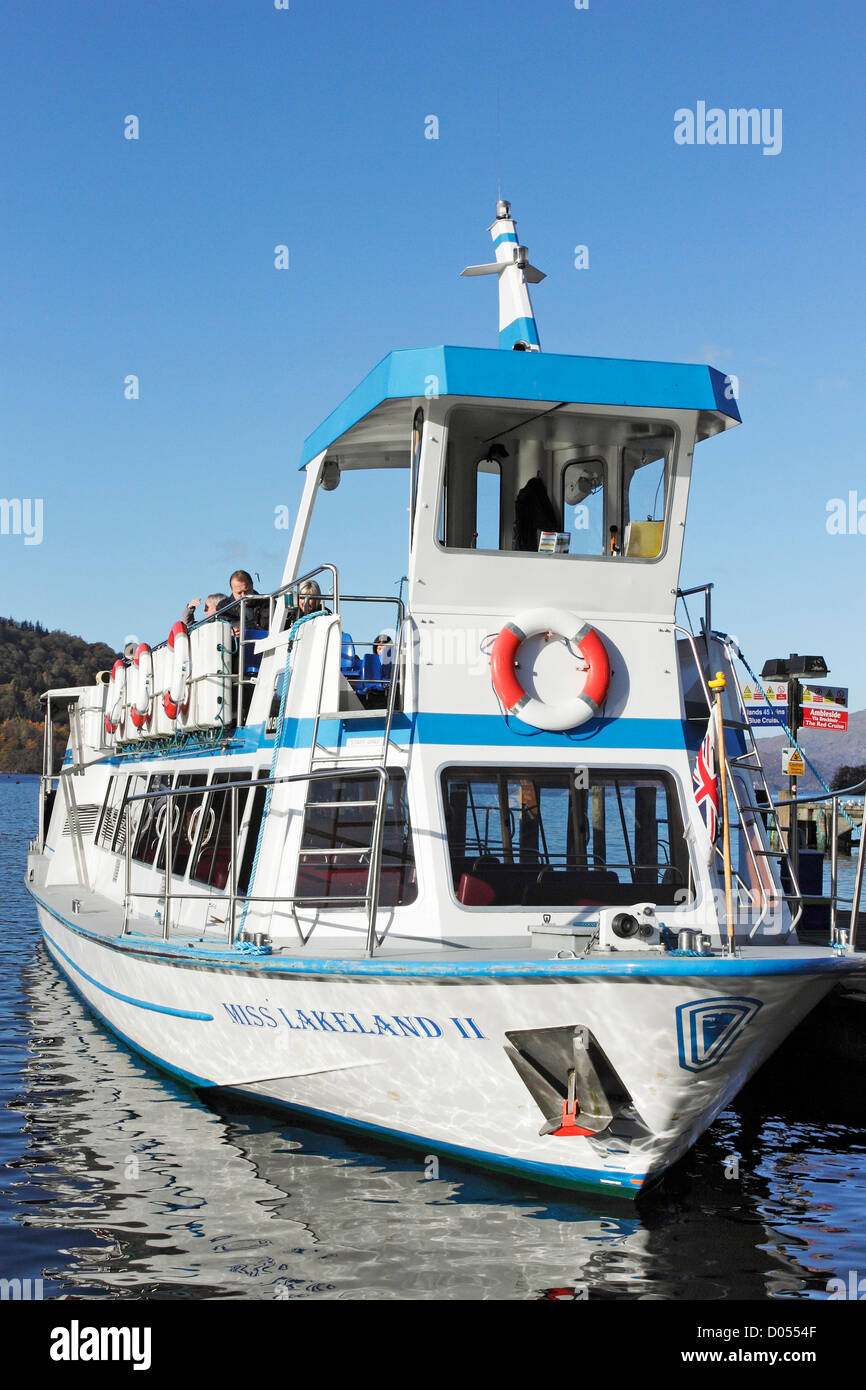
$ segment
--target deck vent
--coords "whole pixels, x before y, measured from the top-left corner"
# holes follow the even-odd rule
[[[98,805],[81,805],[76,811],[68,812],[62,834],[68,836],[77,833],[87,837],[94,833],[100,809]]]

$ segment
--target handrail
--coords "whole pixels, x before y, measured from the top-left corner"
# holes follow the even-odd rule
[[[252,605],[269,604],[268,636],[272,630],[279,600],[292,592],[296,594],[302,584],[324,573],[331,575],[331,592],[321,593],[321,602],[332,604],[334,615],[341,617],[341,604],[348,602],[395,605],[397,622],[401,628],[406,616],[406,608],[401,598],[389,595],[341,595],[338,568],[333,563],[324,563],[267,593],[246,595],[230,599],[214,614],[189,626],[196,629],[211,621],[229,622],[229,613],[238,613],[237,632],[237,669],[233,670],[231,660],[226,674],[236,698],[235,725],[241,725],[246,713],[241,692],[254,686],[258,677],[258,672],[246,672],[243,656],[249,630],[248,611]],[[123,756],[143,745],[150,747],[152,738],[139,738],[132,743],[121,746],[104,740],[102,746],[109,749],[107,756],[114,756],[119,748]],[[222,737],[232,726],[222,723],[213,730],[178,731],[190,737],[212,732]],[[192,676],[191,685],[208,678],[206,674]],[[168,639],[153,646],[152,652],[167,647]],[[277,633],[284,632],[281,613]],[[357,643],[360,648],[373,644]],[[161,747],[166,740],[156,739]]]
[[[376,929],[384,835],[384,820],[388,782],[387,759],[403,654],[406,611],[401,597],[374,595],[343,596],[343,602],[389,603],[396,607],[397,627],[393,648],[380,763],[364,767],[341,767],[342,775],[356,776],[376,774],[379,779],[365,895],[334,900],[365,902],[368,911],[367,950],[371,956],[377,943]],[[260,900],[256,895],[239,893],[237,888],[238,794],[260,786],[272,786],[281,782],[308,782],[335,776],[335,767],[315,770],[312,766],[317,742],[325,667],[323,661],[313,739],[311,743],[311,767],[304,773],[252,779],[209,783],[205,791],[228,790],[231,794],[231,844],[228,928],[228,941],[234,940],[237,903],[261,900],[286,902],[310,901],[310,895],[290,895]],[[185,786],[140,793],[126,798],[123,811],[126,827],[126,891],[123,932],[127,929],[129,897],[158,897],[163,899],[165,916],[162,933],[169,938],[171,899],[202,898],[204,894],[172,893],[170,884],[173,859],[173,817],[168,815],[165,847],[165,885],[162,893],[131,892],[131,841],[129,808],[133,803],[189,794],[191,789]],[[246,604],[270,600],[270,626],[273,627],[274,605],[280,596],[298,588],[308,579],[327,570],[332,575],[333,592],[321,598],[333,602],[336,616],[341,617],[338,573],[335,566],[327,564],[295,579],[270,595],[242,596],[237,602],[240,606],[239,645],[242,651],[245,635]],[[244,684],[244,673],[239,662],[238,685]],[[201,824],[196,829],[196,843],[203,831]]]
[[[240,793],[261,786],[332,779],[336,769],[330,768],[272,777],[208,783],[203,789],[184,786],[137,794],[125,798],[123,810],[125,829],[125,858],[126,868],[123,922],[120,935],[128,934],[129,904],[132,898],[160,899],[163,903],[162,935],[164,940],[169,940],[171,902],[180,900],[213,901],[207,892],[211,885],[203,884],[201,893],[173,892],[171,886],[173,855],[173,815],[166,815],[166,837],[164,847],[165,884],[161,892],[131,889],[132,838],[128,812],[132,804],[194,793],[205,795],[214,791],[231,792],[231,848],[229,892],[223,899],[228,904],[227,941],[233,945],[238,901],[253,902],[258,901],[281,902],[310,901],[310,894],[297,895],[264,896],[238,892],[237,881],[239,824],[237,810],[237,799]],[[370,916],[375,932],[375,915],[378,909],[379,872],[382,846],[371,845],[367,894],[334,899],[338,902],[356,901],[371,904]],[[380,784],[379,794],[383,801],[389,773],[385,766],[371,765],[362,767],[347,767],[341,774],[349,777],[378,776]],[[191,847],[190,859],[198,844],[204,821],[203,816],[196,828],[195,846]],[[375,869],[374,886],[370,887],[370,879]],[[371,930],[368,923],[368,943]]]
[[[712,630],[711,617],[711,592],[714,587],[714,582],[709,582],[702,585],[693,586],[688,589],[676,589],[676,598],[685,598],[694,594],[705,593],[705,606],[704,623],[705,635],[709,636]],[[686,613],[689,613],[686,606]]]
[[[837,800],[844,796],[866,792],[866,778],[861,782],[856,784],[852,787],[822,793],[807,797],[800,797],[793,799],[780,800],[775,803],[777,806],[796,805],[800,806],[817,802],[829,800]]]
[[[758,864],[750,833],[746,833],[745,841],[754,876],[760,895],[760,912],[750,935],[755,935],[770,908],[770,896],[766,889],[761,868]],[[675,622],[669,625],[675,633],[681,634],[689,643],[709,715],[712,716],[713,703],[694,633]],[[788,860],[788,871],[793,892],[800,905],[796,913],[791,912],[791,925],[788,932],[793,931],[802,914],[802,896],[794,869],[786,852],[782,849],[782,853]],[[744,709],[742,695],[727,645],[722,636],[714,633],[708,625],[703,635],[709,652],[710,639],[716,639],[725,649],[734,679],[740,706]],[[728,767],[729,780],[740,822],[747,831],[736,780]],[[759,765],[758,770],[766,788],[766,780],[764,776],[759,754],[752,737],[752,747]],[[704,585],[681,593],[708,591],[713,585]],[[776,814],[773,804],[769,803],[767,809],[769,813]],[[751,730],[746,716],[745,728]],[[709,593],[707,593],[708,614],[709,616]],[[725,720],[726,726],[731,726],[731,721]],[[774,900],[778,900],[778,894],[773,894]]]
[[[381,770],[385,775],[380,781],[374,824],[368,880],[368,891],[370,895],[367,940],[367,953],[371,956],[377,943],[376,934],[384,829],[385,799],[387,795],[387,758],[397,690],[405,621],[401,621],[396,634],[392,659],[392,672],[383,734]],[[402,600],[397,599],[402,610]]]

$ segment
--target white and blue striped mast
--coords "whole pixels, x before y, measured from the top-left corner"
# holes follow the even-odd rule
[[[465,276],[496,274],[499,278],[499,347],[506,350],[541,351],[537,325],[530,298],[528,284],[540,282],[546,276],[530,264],[526,247],[519,244],[515,223],[511,216],[510,203],[500,199],[496,206],[496,219],[489,229],[492,238],[496,260],[492,263],[467,267],[460,273]]]

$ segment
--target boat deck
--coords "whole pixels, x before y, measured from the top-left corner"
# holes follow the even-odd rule
[[[637,975],[745,975],[767,973],[822,973],[823,969],[842,975],[866,969],[866,958],[847,957],[830,948],[782,942],[778,945],[740,946],[734,959],[719,951],[706,955],[683,951],[587,949],[561,952],[532,940],[527,925],[516,935],[457,943],[385,938],[371,958],[360,940],[357,945],[331,939],[303,945],[300,941],[261,946],[245,939],[229,946],[224,925],[196,935],[175,930],[166,941],[160,922],[143,916],[132,918],[125,933],[122,929],[122,909],[117,901],[74,885],[39,885],[34,881],[28,885],[36,901],[51,918],[78,934],[133,954],[253,970],[325,973],[428,974],[573,976],[588,974]]]

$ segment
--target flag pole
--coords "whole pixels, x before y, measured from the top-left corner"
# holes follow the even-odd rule
[[[708,687],[716,693],[717,739],[719,775],[721,788],[726,924],[726,938],[728,955],[735,955],[735,933],[734,928],[729,816],[728,811],[728,786],[722,702],[722,694],[726,687],[726,678],[722,672],[717,672],[715,678],[708,681]]]

